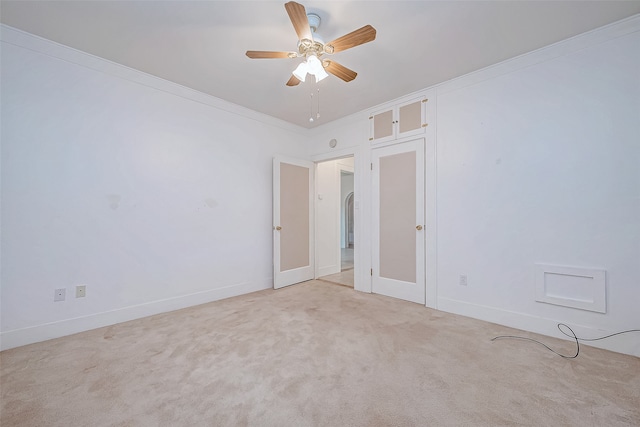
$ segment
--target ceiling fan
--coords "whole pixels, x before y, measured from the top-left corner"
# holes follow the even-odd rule
[[[297,52],[275,51],[247,51],[246,55],[252,59],[289,58],[305,58],[305,61],[299,64],[286,84],[288,86],[295,86],[304,81],[307,74],[312,74],[319,81],[331,74],[347,82],[355,80],[357,73],[332,60],[322,59],[323,55],[331,55],[374,40],[376,36],[376,31],[370,24],[327,43],[323,42],[321,38],[315,33],[320,23],[320,17],[316,14],[307,14],[304,6],[293,1],[285,2],[285,8],[293,25],[299,39]]]

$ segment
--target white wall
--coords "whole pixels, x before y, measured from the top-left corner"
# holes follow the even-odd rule
[[[544,62],[438,95],[438,291],[440,308],[498,320],[502,313],[514,312],[595,330],[615,331],[640,327],[637,303],[640,299],[640,99],[640,32],[602,43]],[[534,263],[602,269],[607,271],[607,313],[603,314],[536,302],[534,298]],[[629,342],[634,353],[640,354],[639,337],[627,336],[616,340]],[[468,274],[468,287],[458,285],[459,274]]]
[[[262,289],[272,287],[271,175],[272,157],[277,154],[308,158],[307,139],[308,131],[79,52],[3,27],[2,32],[2,223],[1,328],[3,349],[138,317]],[[53,303],[54,288],[66,288],[66,301]],[[86,284],[86,298],[75,299],[75,285]]]
[[[436,264],[430,269],[437,288],[437,308],[557,337],[556,322],[569,323],[580,336],[588,337],[640,327],[636,304],[640,299],[640,94],[640,20],[638,16],[435,87],[437,107],[437,120],[428,127],[435,132],[435,149],[437,153],[435,164],[437,234]],[[605,314],[535,302],[534,265],[538,263],[607,270],[607,310]],[[310,153],[318,158],[331,152],[325,143],[331,138],[349,140],[361,150],[360,162],[368,166],[370,151],[366,133],[367,111],[316,129]],[[630,334],[589,344],[640,356],[640,342]],[[370,225],[370,205],[364,203],[364,223]],[[368,265],[361,264],[360,279],[368,279]],[[368,251],[362,248],[362,262],[370,256],[371,242],[367,240]],[[459,286],[459,274],[468,275],[468,286]],[[368,173],[359,182],[368,191]]]

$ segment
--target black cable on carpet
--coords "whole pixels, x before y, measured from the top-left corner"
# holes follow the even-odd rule
[[[534,342],[544,347],[559,356],[568,359],[578,358],[580,350],[580,341],[598,341],[618,335],[633,332],[640,332],[640,329],[635,329],[627,330],[596,338],[579,338],[569,326],[563,323],[558,323],[557,326],[561,333],[575,340],[576,346],[576,351],[575,355],[565,355],[556,351],[547,345],[535,339],[525,337],[508,335],[497,336],[491,339],[491,341],[502,339],[515,339]],[[564,327],[570,331],[570,334],[561,328]]]

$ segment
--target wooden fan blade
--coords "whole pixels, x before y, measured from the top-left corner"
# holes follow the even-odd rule
[[[306,13],[305,7],[302,5],[293,1],[285,3],[285,8],[293,25],[299,39],[300,40],[304,39],[313,40],[308,20]]]
[[[253,59],[260,59],[281,58],[291,58],[296,56],[295,52],[273,51],[247,51],[246,56]]]
[[[300,80],[293,75],[292,75],[289,80],[286,84],[286,85],[292,87],[290,86],[295,86],[299,84],[300,82]]]
[[[334,61],[330,60],[324,60],[323,63],[324,68],[328,73],[332,74],[346,82],[350,82],[356,78],[357,74],[355,71],[349,69]]]
[[[367,25],[341,37],[325,44],[325,51],[328,53],[335,53],[375,40],[376,34],[376,30],[371,25]]]

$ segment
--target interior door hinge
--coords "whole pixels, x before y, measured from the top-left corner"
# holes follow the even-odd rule
[[[370,274],[372,277],[373,273],[373,269],[370,270]]]

